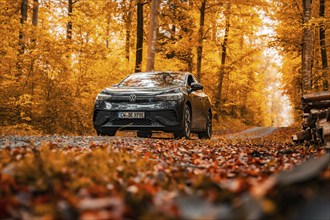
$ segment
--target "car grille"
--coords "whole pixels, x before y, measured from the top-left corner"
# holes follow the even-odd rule
[[[99,111],[95,111],[94,120],[94,124],[100,126],[100,125],[121,126],[161,126],[158,119],[163,120],[169,121],[170,123],[174,123],[178,122],[178,118],[175,110],[171,110],[151,111],[146,111],[145,114],[145,118],[141,119],[122,119],[117,117],[117,111],[113,111],[97,110]]]

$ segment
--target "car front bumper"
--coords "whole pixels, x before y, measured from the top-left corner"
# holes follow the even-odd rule
[[[100,133],[106,133],[107,131],[122,130],[162,131],[167,132],[173,132],[178,130],[182,128],[182,114],[179,113],[183,111],[184,102],[170,101],[161,101],[153,103],[147,103],[149,102],[141,103],[113,103],[106,101],[95,103],[93,120],[94,128]],[[144,112],[144,118],[119,118],[118,115],[119,112]]]

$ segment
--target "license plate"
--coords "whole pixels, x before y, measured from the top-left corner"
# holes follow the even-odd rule
[[[119,112],[118,114],[118,118],[143,118],[145,117],[145,113],[143,112]]]

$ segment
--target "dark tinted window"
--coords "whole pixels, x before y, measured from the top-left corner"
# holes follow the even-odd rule
[[[155,73],[151,72],[153,73],[136,73],[131,75],[126,78],[120,83],[117,85],[120,87],[158,87],[177,86],[183,86],[184,84],[184,73],[177,73],[163,72]]]
[[[190,75],[188,77],[188,86],[191,86],[192,83],[197,81],[192,77],[194,76]]]

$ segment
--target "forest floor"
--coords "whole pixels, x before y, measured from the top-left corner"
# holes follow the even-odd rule
[[[0,136],[0,219],[33,219],[37,218],[50,219],[321,219],[330,219],[330,154],[320,147],[308,146],[296,146],[291,141],[291,135],[297,131],[293,128],[255,127],[237,133],[223,132],[216,132],[211,140],[200,140],[194,135],[191,140],[173,140],[170,135],[156,135],[152,138],[136,138],[134,133],[120,133],[115,137],[79,136]]]

